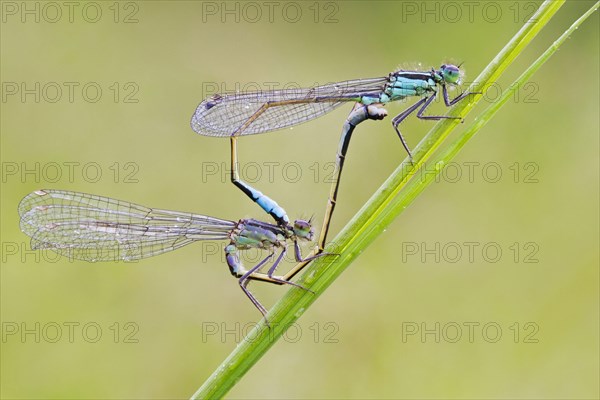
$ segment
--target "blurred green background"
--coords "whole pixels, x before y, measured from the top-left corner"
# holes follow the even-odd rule
[[[194,212],[230,219],[268,217],[227,180],[228,141],[198,136],[188,126],[197,103],[215,91],[309,86],[338,80],[382,76],[399,67],[421,64],[427,69],[447,61],[464,62],[468,80],[475,77],[533,13],[539,2],[183,2],[74,3],[72,10],[62,3],[2,2],[1,68],[2,220],[1,316],[2,320],[1,393],[2,398],[188,398],[229,353],[259,315],[230,276],[221,253],[221,245],[195,244],[175,252],[134,263],[92,264],[56,259],[53,253],[30,251],[28,238],[20,232],[16,209],[21,197],[38,188],[56,188],[99,194],[155,207]],[[231,398],[593,398],[599,397],[598,324],[598,253],[599,21],[596,13],[472,141],[442,176],[372,245],[230,393]],[[349,105],[291,131],[244,138],[239,146],[243,176],[286,208],[291,218],[312,216],[320,223],[329,190],[327,179]],[[330,239],[343,226],[406,155],[388,120],[366,123],[358,128],[349,152]],[[593,2],[569,1],[487,97],[487,105]],[[413,148],[433,124],[409,118],[401,128]],[[268,306],[287,288],[253,284],[254,293]],[[408,105],[392,104],[387,107],[392,117]],[[245,260],[249,264],[259,256],[251,253]],[[446,112],[439,103],[430,112]]]

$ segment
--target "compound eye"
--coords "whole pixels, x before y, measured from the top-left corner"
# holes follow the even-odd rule
[[[306,230],[310,229],[310,225],[307,221],[301,220],[296,220],[294,223],[294,227],[297,229],[302,230]]]
[[[294,223],[294,233],[298,238],[306,240],[312,240],[314,233],[310,221],[300,220],[296,220]]]
[[[442,73],[444,80],[448,83],[456,83],[459,81],[460,77],[460,71],[458,67],[453,65],[443,65],[441,68]]]

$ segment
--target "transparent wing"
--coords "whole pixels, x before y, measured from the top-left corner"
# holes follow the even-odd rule
[[[379,94],[384,90],[388,77],[376,78],[347,81],[309,88],[221,94],[215,95],[204,100],[197,108],[191,120],[191,126],[193,130],[202,135],[213,136],[248,135],[272,131],[296,125],[314,119],[331,111],[345,102],[356,101],[364,94]]]
[[[228,238],[228,233],[235,228],[236,222],[195,214],[149,208],[135,204],[110,198],[75,192],[52,190],[40,190],[27,195],[20,203],[18,209],[21,220],[20,225],[23,232],[31,237],[31,248],[36,249],[50,249],[65,256],[88,261],[134,260],[153,256],[176,249],[198,240],[220,240]]]

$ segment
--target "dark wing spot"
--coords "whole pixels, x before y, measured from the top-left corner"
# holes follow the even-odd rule
[[[208,99],[205,105],[205,109],[208,110],[220,103],[223,99],[223,98],[221,95],[217,94]]]

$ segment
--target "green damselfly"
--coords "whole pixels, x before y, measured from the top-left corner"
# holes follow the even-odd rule
[[[125,201],[83,193],[57,190],[38,190],[24,197],[18,207],[21,230],[31,238],[31,249],[48,249],[67,257],[91,262],[104,261],[131,261],[151,257],[180,248],[197,241],[214,240],[228,240],[229,244],[224,247],[225,259],[232,275],[239,278],[240,288],[265,317],[267,311],[247,288],[249,281],[255,280],[278,284],[288,284],[303,288],[289,280],[296,273],[291,271],[284,275],[273,275],[287,251],[287,246],[293,243],[296,262],[307,263],[323,254],[302,259],[299,241],[313,241],[314,232],[310,221],[296,220],[289,228],[252,219],[233,221],[198,214],[150,208]],[[270,253],[253,268],[246,269],[240,261],[240,250],[263,249]],[[266,274],[261,271],[262,267],[275,258]],[[275,259],[276,250],[280,252]]]
[[[355,107],[344,125],[337,158],[337,174],[334,180],[318,245],[321,251],[324,247],[329,226],[336,200],[343,164],[354,127],[366,119],[383,119],[388,113],[379,106],[411,97],[421,97],[421,99],[392,119],[392,124],[411,160],[412,152],[397,126],[416,110],[418,118],[426,120],[460,119],[460,117],[434,115],[424,115],[425,110],[431,105],[441,89],[445,105],[449,107],[473,93],[465,92],[450,100],[447,87],[460,84],[461,76],[460,66],[448,64],[428,71],[414,71],[398,70],[384,77],[344,81],[305,89],[274,90],[257,92],[239,92],[213,95],[200,103],[192,117],[191,126],[197,133],[208,136],[229,137],[231,144],[231,181],[275,219],[279,225],[289,224],[289,219],[283,209],[275,202],[240,179],[237,168],[237,137],[273,131],[303,123],[323,115],[348,102],[354,102],[362,105],[362,112]]]

